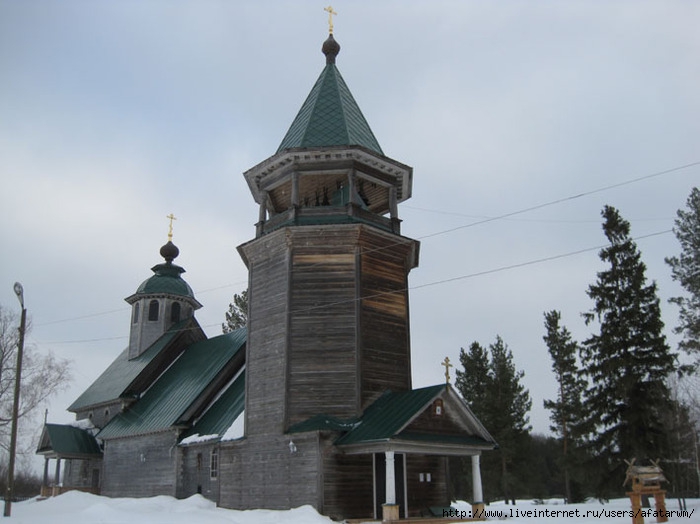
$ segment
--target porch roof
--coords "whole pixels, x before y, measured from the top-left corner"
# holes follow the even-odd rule
[[[333,431],[341,433],[334,444],[344,449],[348,453],[368,453],[392,450],[397,451],[454,455],[476,454],[483,450],[494,449],[497,445],[494,439],[477,419],[463,400],[446,383],[414,390],[398,392],[387,391],[366,409],[360,418],[343,420],[326,415],[318,415],[290,427],[287,433],[295,433],[309,431]],[[461,430],[446,432],[439,429],[418,429],[410,425],[438,398],[448,401],[452,409],[459,411],[455,418],[459,420]]]
[[[84,429],[69,425],[49,424],[45,424],[36,453],[50,457],[65,458],[102,458],[102,452],[98,443],[94,436]]]

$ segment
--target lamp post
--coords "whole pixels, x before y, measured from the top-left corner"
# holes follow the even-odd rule
[[[20,396],[21,374],[25,331],[26,327],[26,308],[24,307],[23,288],[19,282],[16,282],[13,287],[22,308],[19,332],[19,339],[17,353],[17,359],[14,396],[11,430],[7,485],[5,497],[4,514],[5,518],[11,516],[11,505],[14,492],[14,472],[16,451],[18,416]]]

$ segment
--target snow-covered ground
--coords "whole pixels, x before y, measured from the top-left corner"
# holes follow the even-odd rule
[[[12,521],[24,524],[259,524],[331,524],[331,520],[318,514],[312,507],[306,506],[286,511],[261,510],[239,511],[218,508],[211,502],[197,495],[182,501],[163,496],[143,499],[123,498],[112,499],[78,492],[70,492],[58,497],[42,501],[32,500],[12,505]],[[533,524],[545,521],[555,523],[590,524],[631,523],[629,500],[619,499],[605,504],[595,502],[567,505],[555,500],[549,501],[545,504],[536,504],[531,501],[520,501],[515,505],[492,504],[485,509],[489,512],[502,512],[503,518],[492,517],[487,520],[505,520],[511,524]],[[668,500],[667,510],[673,510],[674,516],[669,519],[669,523],[700,523],[700,499],[687,499],[688,516],[677,516],[675,512],[679,509],[677,500]],[[468,504],[460,502],[452,506],[458,511],[470,512],[471,508]],[[655,523],[657,518],[646,516],[645,523]]]

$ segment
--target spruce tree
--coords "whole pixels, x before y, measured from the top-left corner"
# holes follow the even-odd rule
[[[581,351],[583,369],[590,382],[585,401],[587,416],[585,428],[587,440],[598,467],[598,495],[603,497],[612,486],[619,487],[624,478],[625,460],[636,458],[638,464],[665,456],[667,433],[662,422],[670,405],[666,379],[675,368],[675,355],[671,352],[664,335],[656,283],[647,284],[645,274],[646,269],[636,245],[630,237],[630,226],[614,207],[606,206],[602,211],[604,233],[610,244],[599,252],[600,259],[610,266],[597,274],[597,282],[589,286],[587,293],[594,303],[593,309],[583,315],[587,324],[598,323],[599,331],[584,341]]]
[[[491,355],[490,367],[491,371],[490,391],[488,396],[491,400],[490,432],[499,444],[498,454],[500,455],[501,481],[503,496],[506,501],[513,500],[511,473],[514,462],[525,444],[530,430],[528,414],[532,404],[529,394],[521,382],[524,375],[524,371],[516,371],[512,353],[499,335],[496,341],[489,346]]]
[[[552,367],[558,386],[557,400],[544,400],[544,407],[551,411],[550,418],[552,422],[550,430],[556,434],[561,442],[563,459],[562,461],[565,495],[568,502],[572,502],[570,479],[574,453],[575,439],[572,432],[583,416],[583,407],[582,400],[586,387],[586,382],[582,377],[576,360],[579,350],[578,343],[572,339],[571,335],[567,328],[560,325],[561,313],[553,310],[544,314],[546,334],[543,338],[548,348],[549,353],[552,359]]]
[[[487,427],[490,408],[488,397],[491,376],[488,353],[478,342],[473,342],[467,351],[462,347],[460,351],[460,361],[462,369],[456,369],[456,387],[470,407],[475,416]]]
[[[489,346],[489,353],[477,341],[471,344],[468,351],[462,349],[460,353],[460,361],[464,370],[457,370],[456,386],[474,413],[481,421],[497,442],[499,446],[495,452],[485,454],[483,458],[484,485],[486,499],[491,494],[501,494],[506,501],[513,499],[512,486],[512,468],[522,449],[527,443],[527,437],[530,430],[528,413],[531,407],[531,398],[521,382],[525,372],[515,370],[512,353],[499,335],[495,342]]]
[[[234,294],[233,302],[229,304],[228,310],[225,314],[226,321],[222,324],[222,332],[227,333],[245,326],[247,325],[248,315],[248,289],[239,294]]]
[[[679,306],[679,323],[673,331],[684,336],[679,344],[680,349],[694,355],[700,360],[700,191],[697,187],[692,189],[687,201],[687,210],[678,210],[675,222],[674,233],[681,246],[681,255],[664,259],[672,268],[672,278],[684,288],[688,296],[675,297],[669,300]]]

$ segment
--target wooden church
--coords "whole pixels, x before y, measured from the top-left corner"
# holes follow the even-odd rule
[[[132,306],[129,346],[68,409],[76,414],[75,426],[45,425],[38,451],[46,457],[45,490],[49,494],[76,488],[111,496],[189,496],[197,492],[227,508],[288,508],[309,504],[333,518],[397,518],[425,515],[430,507],[450,505],[448,456],[472,456],[473,503],[482,503],[479,455],[496,447],[493,439],[449,383],[412,390],[408,290],[408,273],[418,265],[419,242],[401,235],[398,204],[411,197],[412,168],[385,155],[335,64],[340,47],[331,34],[321,47],[327,63],[275,154],[243,174],[260,211],[253,239],[237,248],[249,271],[248,327],[208,339],[193,314],[201,306],[182,276],[184,269],[174,263],[179,251],[170,241],[160,250],[165,262],[152,267],[154,274],[125,300]]]

